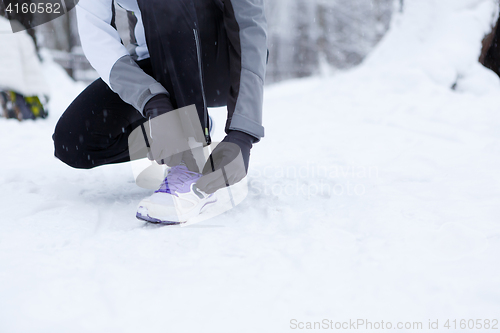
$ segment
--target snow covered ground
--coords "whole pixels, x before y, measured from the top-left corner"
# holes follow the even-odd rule
[[[389,33],[362,67],[333,76],[293,81],[268,87],[265,100],[266,138],[252,149],[249,197],[233,211],[188,227],[150,227],[135,219],[136,205],[151,192],[135,186],[129,164],[109,166],[87,171],[71,169],[54,158],[51,135],[58,116],[83,87],[70,82],[54,64],[44,66],[53,92],[50,118],[45,121],[28,122],[0,119],[0,208],[0,332],[106,332],[299,332],[298,323],[328,321],[341,322],[360,319],[392,326],[392,332],[417,332],[413,329],[395,329],[398,323],[421,322],[426,332],[430,321],[439,320],[439,331],[473,332],[477,329],[454,329],[452,320],[500,320],[500,174],[500,114],[499,109],[500,79],[477,63],[481,39],[494,18],[495,3],[489,0],[406,0],[405,15],[396,17]],[[219,139],[223,129],[224,109],[213,110]],[[360,325],[358,331],[372,331]],[[450,330],[443,326],[450,319]]]

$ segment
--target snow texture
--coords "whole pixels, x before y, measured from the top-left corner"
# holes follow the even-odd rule
[[[135,219],[136,205],[151,192],[135,186],[129,164],[108,166],[86,171],[72,169],[54,158],[51,135],[59,115],[83,87],[70,81],[56,65],[46,61],[44,69],[52,91],[51,116],[45,121],[0,120],[0,200],[2,210],[0,228],[0,332],[117,332],[289,332],[291,318],[303,322],[327,319],[339,322],[360,319],[389,322],[421,321],[426,329],[429,319],[439,319],[441,330],[446,319],[499,319],[500,301],[500,218],[500,114],[498,110],[499,78],[477,63],[482,39],[494,20],[497,8],[494,0],[406,0],[404,13],[395,15],[389,33],[365,62],[355,69],[331,76],[291,81],[267,87],[265,102],[266,137],[252,149],[248,198],[233,211],[188,227],[151,227]],[[225,110],[217,109],[213,111],[218,139],[222,137]]]

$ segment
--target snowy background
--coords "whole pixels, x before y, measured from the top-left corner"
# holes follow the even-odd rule
[[[138,202],[151,192],[135,186],[130,164],[107,166],[88,171],[72,169],[54,158],[51,136],[58,117],[85,85],[73,81],[45,54],[44,70],[52,92],[49,119],[35,122],[0,119],[0,210],[0,333],[28,332],[290,332],[292,318],[301,322],[367,320],[374,322],[422,322],[426,332],[429,320],[438,320],[442,332],[474,332],[479,330],[443,328],[446,319],[500,320],[500,145],[499,78],[477,62],[482,40],[497,18],[498,4],[492,0],[406,0],[403,13],[394,11],[389,31],[361,65],[349,70],[288,81],[267,87],[264,106],[266,138],[252,149],[248,198],[236,208],[218,217],[187,227],[151,227],[134,218]],[[212,110],[216,123],[216,139],[222,136],[225,110]]]

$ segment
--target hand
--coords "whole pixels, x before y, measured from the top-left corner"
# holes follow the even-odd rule
[[[215,148],[203,169],[203,175],[196,183],[197,187],[207,193],[212,193],[224,187],[234,185],[245,177],[247,173],[251,148],[254,141],[254,137],[239,131],[234,130],[229,133],[219,145]]]
[[[171,103],[170,98],[164,94],[160,94],[155,96],[148,101],[144,107],[144,116],[149,119],[152,119],[169,112],[175,109],[174,108]]]
[[[182,160],[183,152],[189,151],[189,147],[177,112],[172,112],[174,109],[168,96],[163,93],[154,97],[146,103],[144,110],[144,114],[149,120],[149,127],[151,140],[149,144],[150,151],[148,153],[148,158],[155,161],[159,164],[165,164],[172,166],[179,164]]]

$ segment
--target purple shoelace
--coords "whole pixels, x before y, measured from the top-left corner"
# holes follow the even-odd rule
[[[196,182],[201,176],[201,174],[188,170],[186,166],[181,164],[171,168],[167,176],[162,183],[160,187],[155,193],[164,193],[175,194],[175,192],[182,193],[186,193],[190,191],[190,187],[192,183]]]

